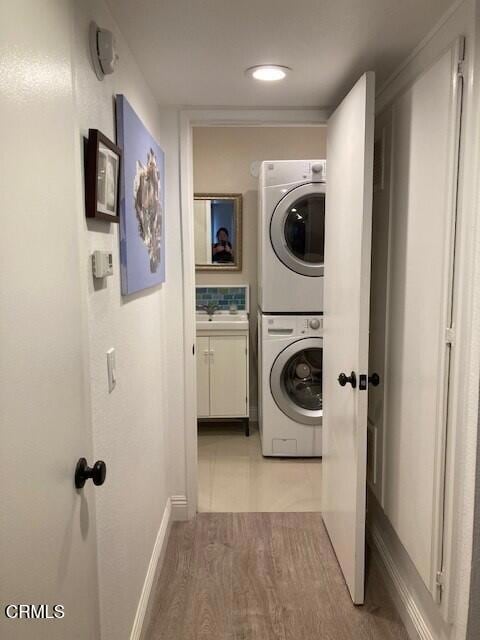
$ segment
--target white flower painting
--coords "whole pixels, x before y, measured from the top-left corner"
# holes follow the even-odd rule
[[[120,246],[122,295],[128,295],[147,288],[156,286],[165,281],[165,159],[163,151],[132,108],[124,96],[117,96],[117,141],[123,152],[120,209]]]
[[[133,194],[138,222],[138,231],[141,238],[147,248],[150,262],[150,269],[152,273],[156,272],[161,261],[162,208],[160,195],[162,188],[155,152],[150,148],[145,165],[137,160],[136,171],[133,188]]]

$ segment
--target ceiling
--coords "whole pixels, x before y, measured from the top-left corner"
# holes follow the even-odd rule
[[[161,105],[260,107],[331,107],[336,105],[354,82],[365,71],[371,69],[377,71],[377,82],[381,84],[430,30],[452,4],[452,0],[107,0],[110,7],[142,71]],[[245,76],[244,69],[261,63],[275,63],[290,66],[293,70],[286,80],[275,83],[261,83]]]

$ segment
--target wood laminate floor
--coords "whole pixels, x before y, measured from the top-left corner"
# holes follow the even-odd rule
[[[164,564],[156,589],[150,625],[145,640],[409,640],[378,573],[373,565],[368,574],[366,605],[355,608],[350,599],[320,515],[315,513],[201,513],[191,522],[174,523],[171,533]]]

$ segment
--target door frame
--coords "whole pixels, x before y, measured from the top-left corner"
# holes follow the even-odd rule
[[[181,240],[182,244],[183,304],[184,371],[184,435],[185,451],[187,519],[193,518],[197,512],[198,489],[197,466],[197,427],[196,404],[196,363],[194,349],[196,336],[195,317],[195,287],[193,177],[193,127],[326,127],[331,109],[305,109],[192,109],[179,111],[179,118]]]

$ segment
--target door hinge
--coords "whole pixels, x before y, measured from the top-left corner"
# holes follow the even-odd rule
[[[445,331],[445,340],[447,344],[453,345],[455,342],[455,330],[452,325],[452,327],[447,327]]]
[[[463,78],[464,76],[464,60],[460,60],[457,64],[457,75]]]
[[[439,600],[441,599],[443,591],[445,587],[445,582],[446,580],[445,575],[443,571],[438,571],[436,574],[436,584],[439,596]]]
[[[192,355],[195,355],[195,344],[193,344],[192,349]]]
[[[445,573],[442,571],[438,571],[436,574],[437,599],[437,601],[439,604],[442,600],[443,593],[445,589],[446,579]]]

